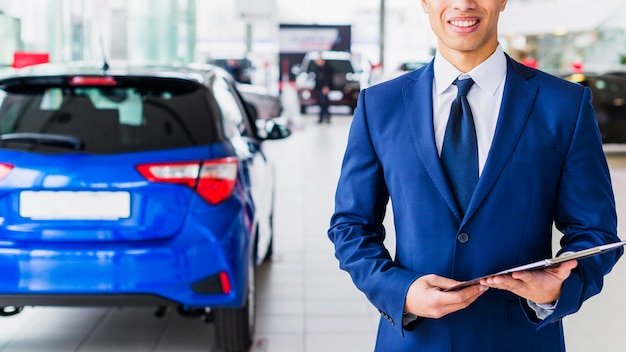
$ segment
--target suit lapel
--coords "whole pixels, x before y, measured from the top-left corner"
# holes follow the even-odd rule
[[[432,181],[451,210],[460,221],[462,215],[456,204],[455,198],[449,185],[441,163],[438,154],[434,137],[433,111],[432,97],[434,70],[432,60],[423,70],[417,71],[412,75],[413,81],[403,88],[403,97],[408,119],[408,123],[415,148],[418,155]]]
[[[490,190],[510,158],[524,128],[538,90],[537,86],[526,80],[535,73],[507,57],[507,75],[500,112],[491,148],[484,168],[468,207],[466,216],[462,217],[448,182],[437,151],[434,136],[432,93],[434,72],[432,62],[422,70],[415,72],[412,82],[403,88],[403,97],[408,118],[408,122],[416,151],[428,174],[444,200],[460,222],[466,222],[476,210]]]
[[[507,74],[501,107],[491,148],[486,163],[467,210],[465,220],[469,219],[487,195],[511,157],[517,143],[525,126],[538,90],[537,86],[526,80],[535,73],[507,56]]]

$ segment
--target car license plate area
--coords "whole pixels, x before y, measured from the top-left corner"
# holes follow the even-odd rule
[[[21,217],[39,220],[116,220],[130,217],[130,193],[122,191],[102,191],[98,192],[76,191],[21,191],[19,198],[19,213]]]
[[[339,101],[343,99],[343,93],[342,91],[334,90],[332,91],[330,91],[328,95],[329,100],[334,101]]]

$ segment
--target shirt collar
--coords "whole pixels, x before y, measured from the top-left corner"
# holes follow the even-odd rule
[[[506,58],[500,45],[498,45],[495,51],[490,57],[466,74],[472,78],[477,86],[478,86],[484,91],[491,95],[495,95],[497,89],[506,76],[507,67]],[[435,87],[437,95],[443,94],[452,84],[456,78],[463,74],[447,60],[437,51],[434,62],[434,77]]]

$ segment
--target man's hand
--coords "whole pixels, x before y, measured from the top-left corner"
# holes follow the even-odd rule
[[[562,284],[569,276],[571,272],[577,265],[576,259],[562,263],[557,267],[540,270],[535,270],[515,272],[509,275],[503,275],[491,277],[481,280],[480,284],[489,287],[509,291],[519,296],[539,304],[547,304],[555,302],[560,296],[561,292]]]
[[[441,290],[454,286],[460,282],[432,274],[421,277],[414,281],[408,290],[405,302],[405,312],[410,313],[423,318],[433,318],[437,319],[456,311],[466,308],[488,289],[488,287],[480,285],[471,286],[457,291],[449,292],[444,292]]]

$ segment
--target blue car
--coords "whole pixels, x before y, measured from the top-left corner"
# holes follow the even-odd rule
[[[18,70],[0,80],[0,274],[0,316],[17,314],[26,306],[135,306],[176,307],[181,314],[203,316],[214,320],[218,346],[226,351],[246,351],[251,344],[255,322],[255,268],[272,256],[272,233],[274,178],[272,165],[263,151],[262,144],[265,140],[286,138],[290,130],[274,119],[255,119],[253,107],[237,92],[236,83],[224,70],[209,65],[176,67],[121,67],[49,64]]]

